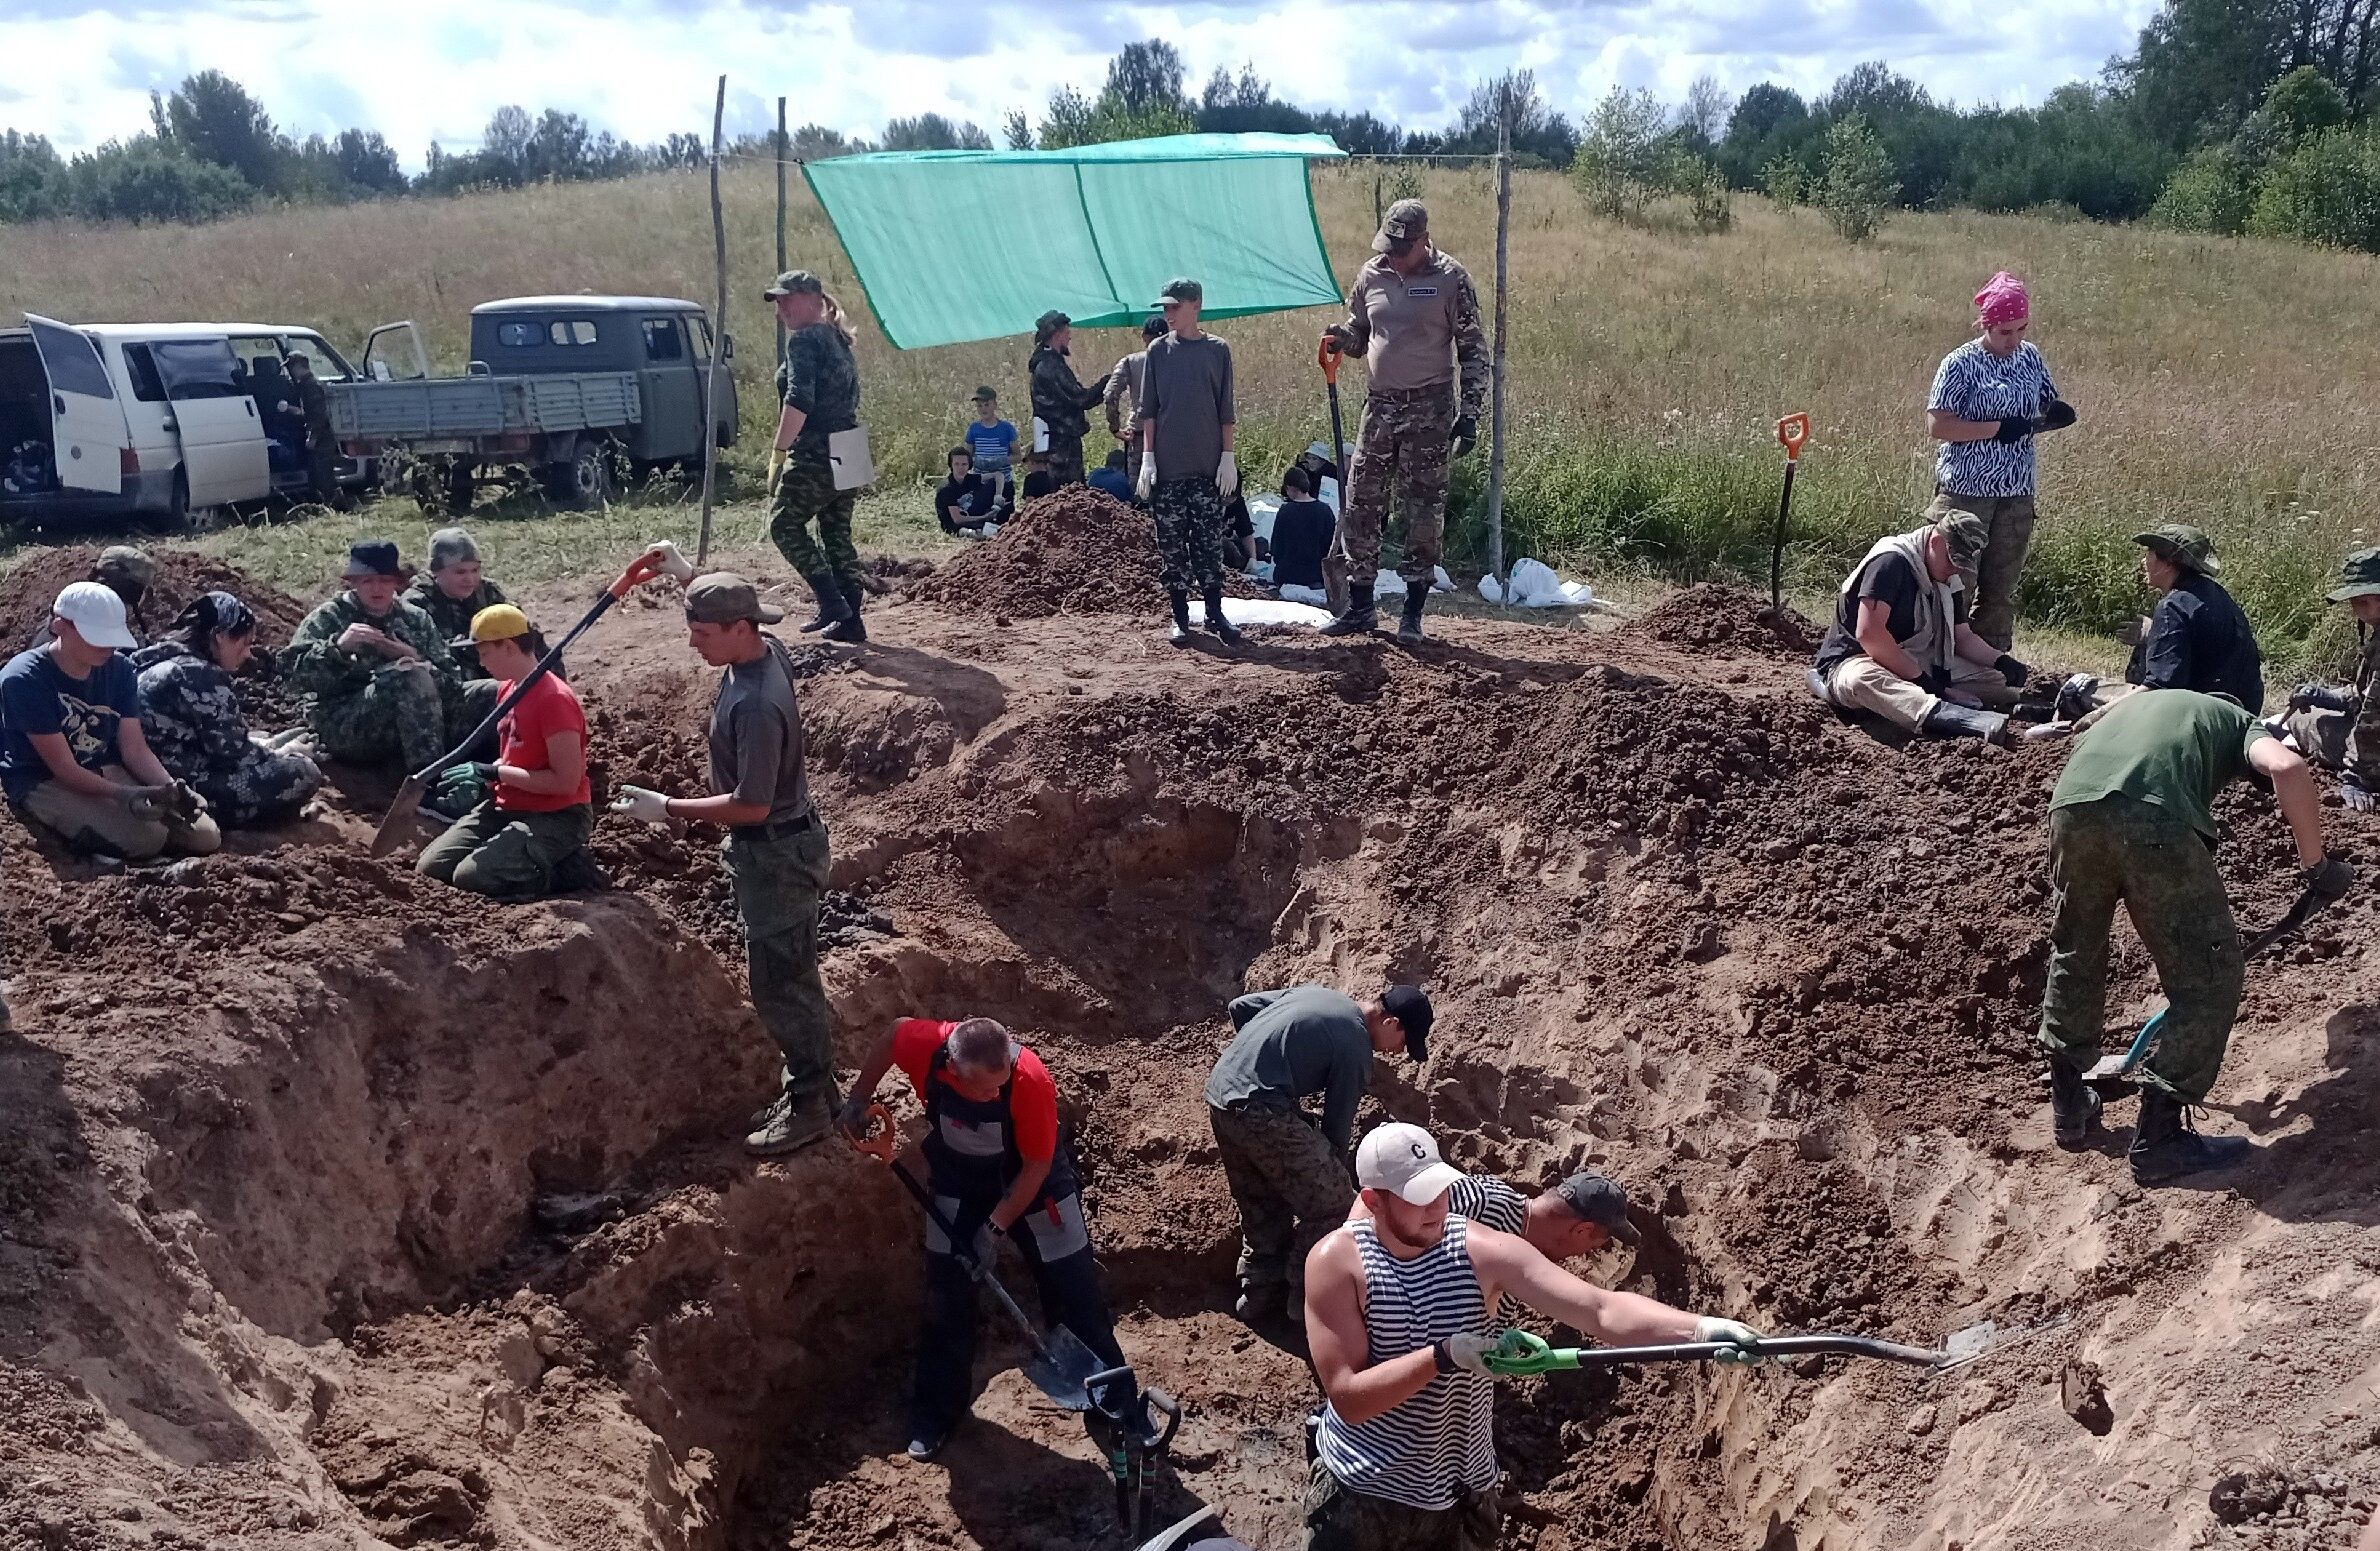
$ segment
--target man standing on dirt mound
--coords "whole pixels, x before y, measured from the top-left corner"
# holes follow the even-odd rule
[[[1758,1362],[1758,1333],[1735,1321],[1689,1313],[1638,1295],[1601,1289],[1559,1268],[1529,1243],[1450,1211],[1451,1193],[1464,1176],[1441,1160],[1435,1141],[1419,1126],[1389,1123],[1369,1132],[1358,1151],[1355,1174],[1370,1216],[1335,1231],[1312,1250],[1306,1273],[1305,1323],[1314,1369],[1325,1394],[1304,1503],[1307,1551],[1493,1551],[1500,1521],[1493,1436],[1494,1310],[1504,1296],[1608,1344],[1725,1343],[1724,1361]]]
[[[1071,1147],[1061,1132],[1055,1084],[1045,1065],[994,1019],[976,1018],[954,1023],[911,1018],[899,1021],[865,1061],[837,1123],[855,1141],[864,1139],[867,1108],[881,1079],[896,1065],[907,1077],[925,1109],[926,1131],[921,1146],[938,1209],[983,1265],[1003,1238],[1013,1242],[1032,1267],[1046,1322],[1065,1326],[1110,1367],[1126,1367],[1100,1287]],[[926,1229],[925,1310],[912,1399],[908,1456],[931,1460],[966,1411],[971,1397],[977,1321],[977,1285],[940,1228],[929,1220]]]
[[[2236,701],[2170,688],[2119,700],[2079,737],[2051,798],[2049,862],[2053,904],[2052,945],[2038,1041],[2048,1055],[2056,1141],[2069,1150],[2084,1148],[2099,1122],[2100,1100],[2083,1075],[2101,1056],[2110,930],[2117,905],[2125,906],[2155,965],[2169,1003],[2156,1047],[2141,1072],[2141,1111],[2128,1159],[2136,1182],[2147,1185],[2239,1161],[2252,1147],[2247,1138],[2198,1136],[2188,1116],[2213,1087],[2238,1010],[2244,969],[2242,945],[2213,852],[2219,835],[2210,810],[2218,791],[2238,777],[2270,790],[2293,836],[2306,893],[2327,901],[2343,897],[2354,881],[2350,867],[2325,853],[2317,791],[2308,765]]]
[[[819,971],[817,918],[829,871],[829,839],[807,789],[802,722],[784,647],[759,627],[781,621],[781,612],[763,605],[749,580],[724,571],[697,577],[685,588],[689,644],[709,664],[726,670],[713,706],[707,737],[711,795],[686,799],[623,783],[611,803],[612,810],[661,826],[675,819],[721,826],[728,831],[722,847],[745,937],[749,983],[755,1013],[784,1056],[781,1092],[755,1119],[745,1145],[760,1156],[792,1152],[832,1133],[838,1101],[835,1083],[832,1014]]]
[[[1464,267],[1435,249],[1429,239],[1427,210],[1417,199],[1390,205],[1373,245],[1374,256],[1359,273],[1348,295],[1349,320],[1325,331],[1345,354],[1368,359],[1368,392],[1334,546],[1326,560],[1334,597],[1345,578],[1347,611],[1320,629],[1331,636],[1364,635],[1376,628],[1375,585],[1383,529],[1393,494],[1408,523],[1399,571],[1408,587],[1398,638],[1409,643],[1422,640],[1421,621],[1441,551],[1452,460],[1472,451],[1488,386],[1490,356],[1475,289]]]
[[[1373,1057],[1403,1052],[1415,1063],[1423,1062],[1434,1013],[1427,996],[1415,985],[1392,985],[1368,1006],[1327,987],[1310,985],[1239,996],[1228,1007],[1235,1031],[1203,1088],[1225,1177],[1242,1219],[1237,1314],[1254,1325],[1286,1315],[1293,1324],[1303,1317],[1302,1281],[1308,1249],[1346,1220],[1352,1200],[1350,1153],[1355,1112],[1368,1087]],[[1301,1106],[1314,1093],[1324,1098],[1319,1124]]]
[[[864,642],[862,573],[851,530],[858,488],[838,488],[829,436],[857,428],[860,388],[850,335],[839,308],[814,274],[799,270],[783,273],[764,291],[788,332],[780,378],[781,416],[773,444],[769,531],[772,542],[810,586],[817,601],[817,616],[803,628],[839,642]]]
[[[1204,290],[1198,281],[1181,277],[1166,284],[1159,301],[1170,331],[1147,346],[1136,424],[1144,448],[1135,492],[1151,511],[1172,618],[1170,640],[1179,647],[1190,643],[1188,598],[1193,587],[1203,596],[1205,625],[1227,645],[1239,644],[1242,635],[1223,615],[1220,553],[1225,505],[1238,491],[1232,361],[1229,346],[1198,328]]]

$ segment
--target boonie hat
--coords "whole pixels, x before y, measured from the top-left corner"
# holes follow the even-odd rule
[[[1203,287],[1197,280],[1186,277],[1178,277],[1168,282],[1161,290],[1158,301],[1154,304],[1160,308],[1169,303],[1184,302],[1203,302]]]
[[[1592,1172],[1581,1172],[1564,1181],[1555,1192],[1581,1220],[1603,1227],[1615,1239],[1632,1247],[1641,1244],[1641,1234],[1628,1218],[1628,1199],[1623,1188],[1608,1177]]]
[[[2132,536],[2134,541],[2167,561],[2209,576],[2219,575],[2220,569],[2210,537],[2197,527],[2181,524],[2163,524]]]
[[[1067,313],[1054,309],[1044,313],[1036,320],[1035,335],[1037,343],[1045,342],[1052,335],[1060,329],[1070,326],[1071,320]]]
[[[2344,602],[2356,596],[2380,594],[2380,548],[2367,548],[2350,554],[2341,566],[2340,585],[2327,594],[2328,602]]]
[[[481,609],[474,614],[467,634],[449,644],[458,649],[486,642],[520,638],[529,635],[530,626],[523,612],[511,603],[500,603]]]
[[[1382,1011],[1399,1021],[1406,1033],[1405,1052],[1410,1060],[1419,1063],[1426,1059],[1426,1037],[1434,1019],[1434,1011],[1426,994],[1418,987],[1410,985],[1393,985],[1381,997]]]
[[[1981,518],[1966,511],[1947,511],[1932,524],[1934,531],[1941,533],[1946,539],[1953,565],[1961,572],[1972,572],[1988,543],[1989,530]]]
[[[782,621],[783,613],[762,603],[753,584],[738,574],[719,572],[697,577],[686,586],[686,616],[690,622],[720,624],[747,621],[757,624],[774,624]]]
[[[763,293],[764,299],[773,300],[789,294],[814,294],[823,295],[823,283],[816,275],[806,270],[794,270],[781,273]]]
[[[1319,441],[1314,441],[1306,450],[1306,455],[1329,461],[1331,454],[1328,445]]]
[[[1427,230],[1428,221],[1427,209],[1420,200],[1398,200],[1387,209],[1372,247],[1374,253],[1384,253]]]
[[[1385,1190],[1411,1205],[1425,1205],[1437,1199],[1464,1176],[1442,1160],[1436,1142],[1424,1128],[1402,1122],[1379,1126],[1364,1137],[1357,1150],[1356,1175],[1359,1188]]]
[[[72,624],[83,641],[94,647],[117,649],[134,649],[139,644],[127,626],[125,600],[104,584],[86,581],[71,584],[60,591],[53,604],[53,616]]]
[[[397,545],[389,540],[370,540],[351,545],[343,577],[352,578],[363,576],[402,576],[403,568]]]
[[[120,578],[145,591],[154,581],[156,566],[151,558],[138,547],[119,545],[103,549],[94,569],[101,578]]]

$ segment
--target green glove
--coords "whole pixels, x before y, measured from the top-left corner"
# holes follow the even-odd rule
[[[1578,1368],[1578,1350],[1552,1348],[1541,1338],[1526,1330],[1510,1329],[1503,1332],[1494,1347],[1483,1355],[1488,1371],[1501,1377],[1538,1375],[1551,1371]]]

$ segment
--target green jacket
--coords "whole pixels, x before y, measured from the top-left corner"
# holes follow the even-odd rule
[[[441,680],[458,681],[460,672],[439,628],[429,614],[400,597],[390,615],[375,619],[366,614],[353,591],[345,591],[312,611],[296,630],[281,663],[292,688],[320,699],[336,700],[361,692],[387,660],[376,653],[355,654],[337,645],[339,636],[351,625],[364,622],[410,645],[427,660]]]
[[[434,578],[425,573],[403,596],[405,601],[428,614],[444,640],[450,643],[468,634],[472,620],[481,609],[510,601],[496,584],[484,581],[467,599],[452,600],[439,589]],[[486,677],[474,664],[459,661],[458,665],[464,679]]]

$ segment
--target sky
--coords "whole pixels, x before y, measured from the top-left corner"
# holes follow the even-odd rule
[[[634,142],[708,128],[716,75],[728,73],[728,134],[769,127],[777,95],[789,97],[789,119],[873,137],[889,117],[938,112],[994,131],[1009,108],[1037,110],[1057,86],[1098,89],[1108,56],[1138,37],[1166,37],[1184,54],[1194,91],[1212,69],[1252,62],[1280,96],[1307,106],[1369,111],[1411,129],[1446,125],[1477,82],[1514,67],[1532,68],[1555,107],[1576,118],[1614,85],[1648,88],[1674,102],[1704,73],[1734,92],[1766,79],[1817,94],[1853,65],[1876,58],[1958,103],[2032,104],[2130,48],[2156,0],[1327,0],[1202,0],[1168,5],[1096,0],[871,0],[833,5],[799,0],[404,0],[184,0],[166,7],[137,0],[0,0],[0,126],[41,133],[69,154],[146,127],[148,95],[204,68],[222,69],[255,92],[282,127],[301,136],[355,126],[380,130],[415,169],[432,141],[470,149],[496,107],[563,108]]]

